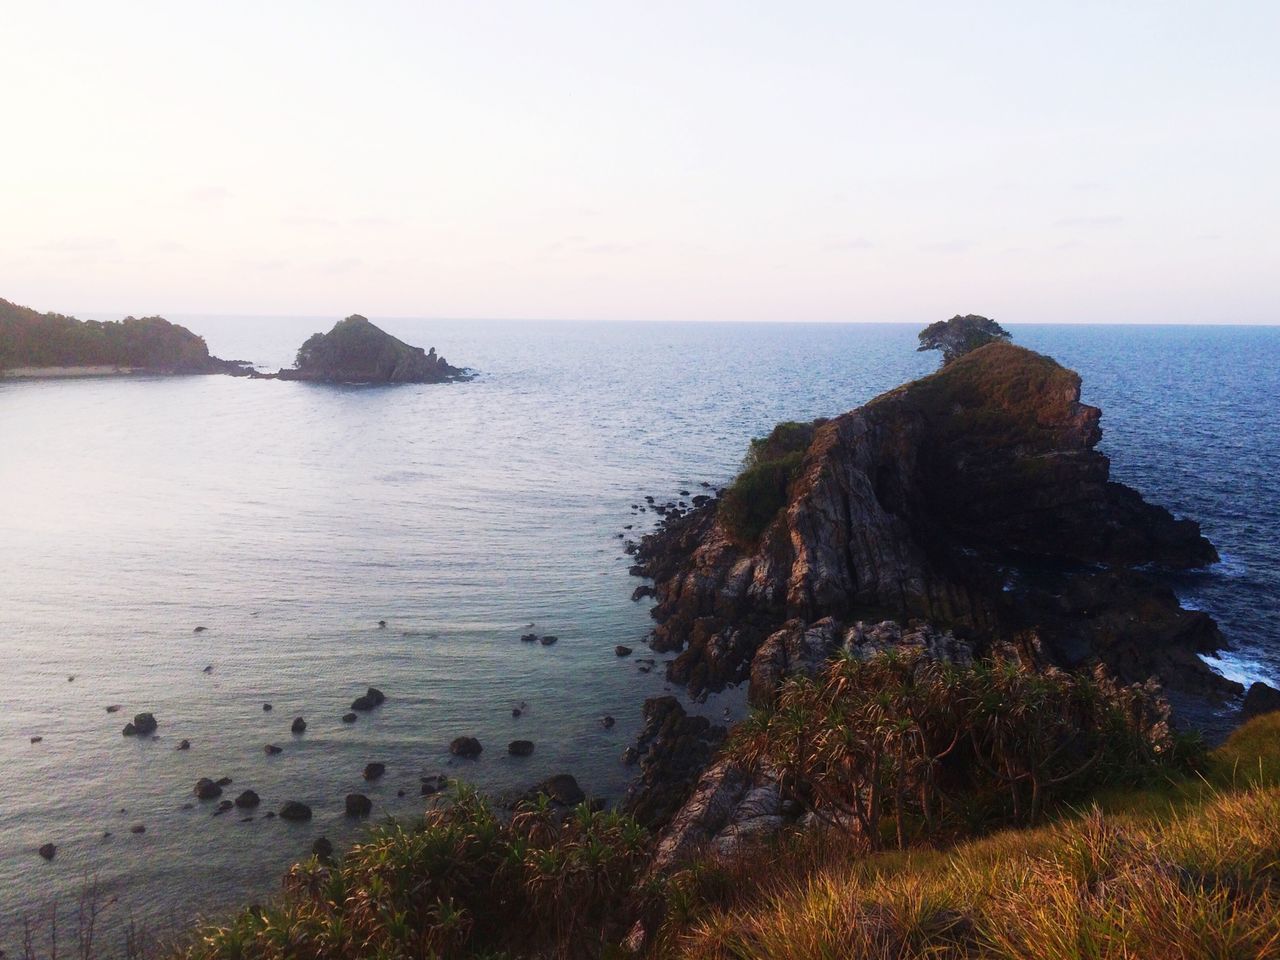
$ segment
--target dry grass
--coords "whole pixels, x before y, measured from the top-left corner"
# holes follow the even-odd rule
[[[1102,960],[1280,957],[1280,714],[1254,720],[1213,755],[1207,775],[1156,789],[1118,793],[1082,813],[1038,829],[1005,831],[946,850],[914,850],[865,856],[858,846],[839,836],[791,840],[786,855],[772,854],[768,870],[737,866],[732,897],[716,902],[714,884],[702,883],[704,898],[671,917],[653,955],[688,960],[887,958],[944,958]]]

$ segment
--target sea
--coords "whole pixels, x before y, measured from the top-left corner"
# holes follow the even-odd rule
[[[0,948],[18,952],[26,923],[40,942],[58,915],[60,943],[73,943],[80,903],[95,903],[100,940],[121,936],[129,924],[159,932],[218,917],[279,890],[281,874],[323,835],[341,849],[367,829],[344,816],[344,795],[361,791],[373,800],[373,822],[421,811],[420,779],[441,773],[495,792],[521,790],[554,773],[571,772],[590,795],[617,800],[635,772],[620,757],[639,729],[644,698],[669,692],[661,666],[643,673],[649,601],[633,602],[626,546],[656,520],[643,498],[683,501],[734,476],[749,442],[779,421],[835,415],[937,367],[937,355],[917,353],[912,325],[468,322],[373,318],[383,329],[476,371],[472,381],[439,385],[333,386],[221,376],[0,381]],[[1280,328],[1235,326],[1008,325],[1015,340],[1081,372],[1086,401],[1103,408],[1103,443],[1115,476],[1180,516],[1195,517],[1223,556],[1219,565],[1170,580],[1185,604],[1213,614],[1234,649],[1211,664],[1235,680],[1280,682]],[[290,364],[299,343],[339,318],[174,317],[205,337],[213,354],[273,369]],[[199,777],[232,778],[224,798],[252,788],[263,799],[259,809],[218,814],[191,794]],[[690,707],[722,722],[743,716],[741,690]],[[340,717],[370,684],[386,693],[386,703],[349,725]],[[310,804],[314,819],[296,824],[264,816],[290,799]],[[123,723],[144,710],[158,718],[156,737],[123,737]],[[475,735],[485,748],[474,761],[450,757],[450,740]],[[361,775],[369,762],[385,763],[386,776],[369,783]],[[533,740],[532,756],[507,755],[513,739]],[[527,632],[559,637],[553,646],[520,642]],[[36,853],[46,842],[58,846],[51,862]]]

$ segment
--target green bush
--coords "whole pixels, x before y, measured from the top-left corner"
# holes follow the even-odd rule
[[[805,452],[812,441],[816,428],[827,421],[819,420],[809,423],[789,421],[778,424],[767,437],[753,439],[750,443],[743,470],[722,496],[718,516],[729,533],[744,544],[755,544],[786,502],[789,485],[798,473]]]
[[[430,810],[416,827],[393,822],[373,830],[368,840],[352,849],[337,865],[313,858],[294,867],[285,878],[283,897],[270,907],[245,910],[226,925],[202,929],[183,955],[188,960],[232,960],[236,958],[307,960],[380,957],[456,958],[599,955],[608,939],[620,939],[624,900],[647,860],[650,839],[642,827],[619,813],[592,811],[585,803],[565,815],[545,799],[526,805],[509,818],[497,814],[477,792],[458,786],[456,800]]]
[[[1010,661],[983,662],[969,666],[946,665],[909,650],[884,653],[865,660],[848,654],[836,660],[816,679],[796,678],[784,683],[773,710],[757,713],[736,732],[737,748],[748,762],[776,769],[818,818],[856,833],[875,849],[888,837],[900,848],[914,838],[952,835],[1010,822],[1036,823],[1049,805],[1086,796],[1105,784],[1134,784],[1188,765],[1187,744],[1174,737],[1168,725],[1168,706],[1153,685],[1122,686],[1106,676],[1031,669]]]

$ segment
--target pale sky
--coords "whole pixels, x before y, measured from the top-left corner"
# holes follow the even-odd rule
[[[723,2],[253,2],[0,0],[0,297],[57,312],[202,313],[683,320],[928,321],[974,311],[1009,322],[1280,322],[1280,2],[1212,2]]]

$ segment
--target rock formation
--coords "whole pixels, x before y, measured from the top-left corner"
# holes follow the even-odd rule
[[[360,315],[352,315],[339,322],[327,334],[315,333],[298,350],[295,369],[281,369],[275,376],[280,379],[338,383],[435,383],[463,378],[466,372],[450,365],[432,349],[428,351],[409,345],[385,332]]]
[[[750,679],[755,701],[768,701],[768,687],[791,662],[819,662],[857,620],[925,621],[932,641],[959,644],[980,655],[1002,646],[1031,661],[1078,668],[1101,660],[1122,680],[1139,681],[1153,675],[1181,690],[1225,694],[1234,689],[1195,656],[1225,646],[1214,622],[1206,613],[1184,610],[1150,570],[1199,568],[1219,558],[1194,521],[1175,519],[1128,487],[1109,480],[1109,460],[1098,451],[1100,410],[1080,402],[1080,377],[1047,357],[1001,342],[964,355],[937,373],[880,396],[863,407],[813,427],[781,507],[755,542],[734,538],[713,499],[669,519],[642,542],[635,571],[656,581],[654,649],[681,652],[668,673],[695,693]]]

